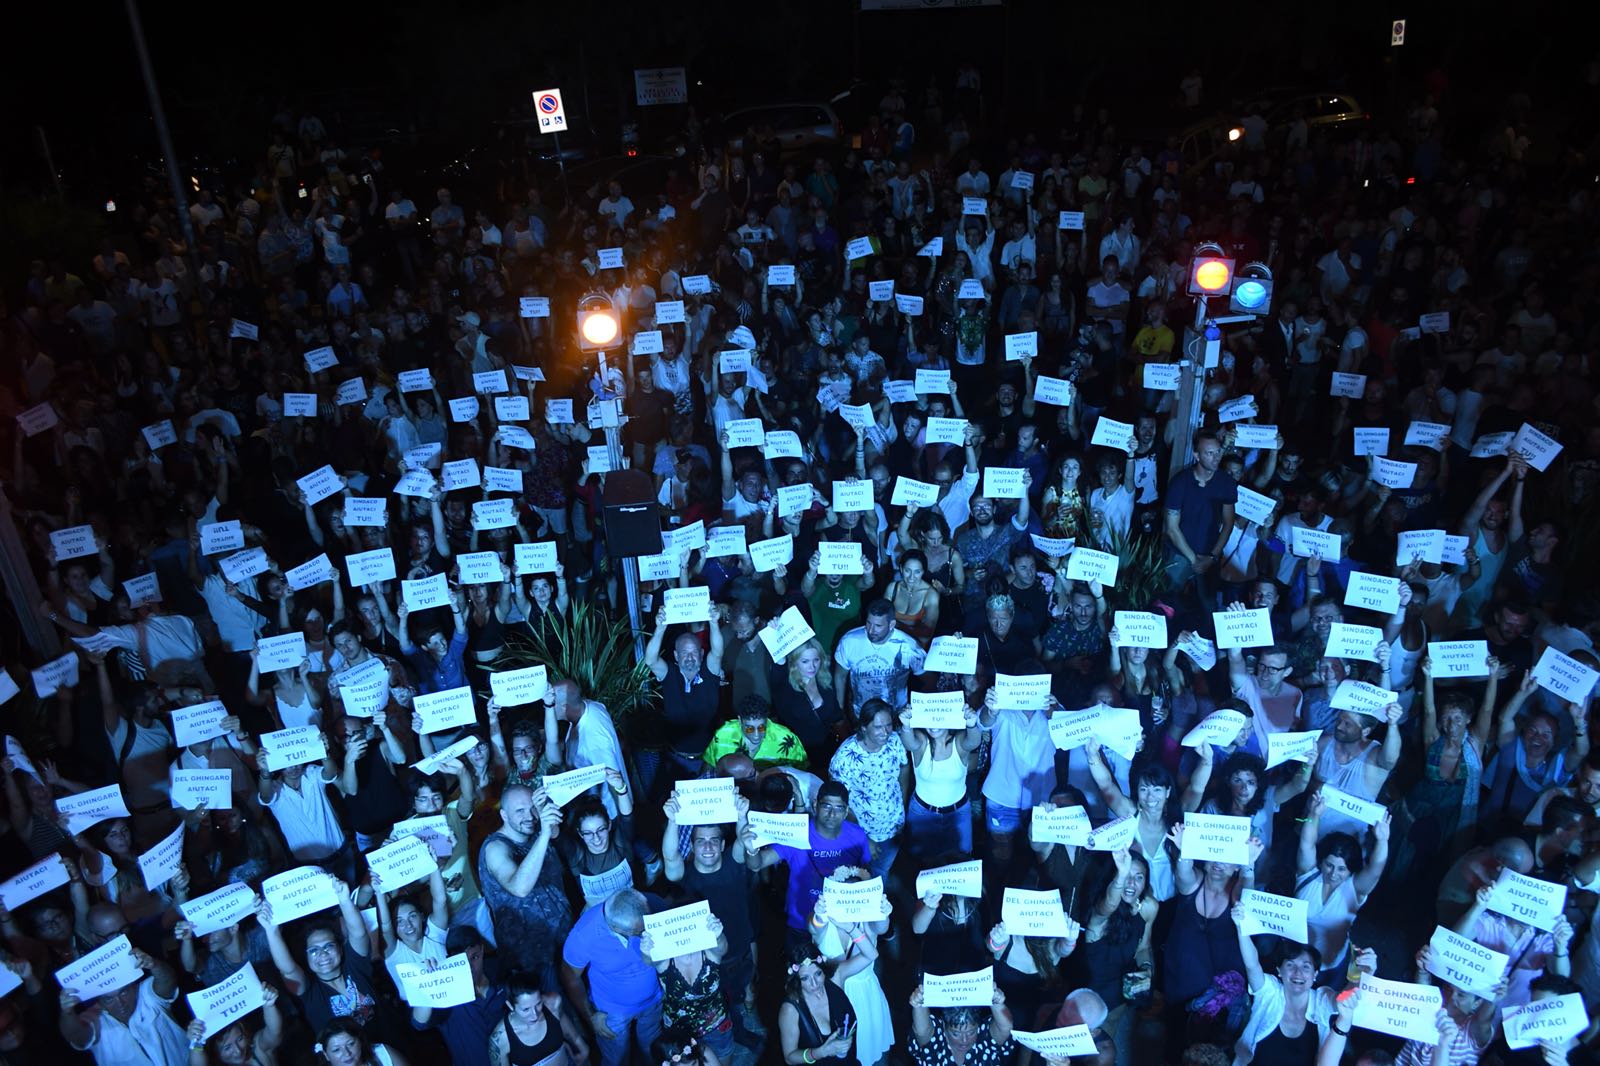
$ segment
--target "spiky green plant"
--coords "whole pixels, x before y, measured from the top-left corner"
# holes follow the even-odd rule
[[[1148,610],[1150,606],[1165,590],[1165,578],[1162,539],[1159,535],[1143,535],[1131,532],[1126,535],[1114,534],[1111,541],[1111,550],[1118,556],[1119,567],[1115,586],[1104,591],[1109,607],[1115,610]]]
[[[544,664],[552,676],[576,681],[585,697],[604,704],[619,726],[655,698],[655,682],[646,664],[635,659],[632,627],[624,620],[614,619],[588,602],[574,601],[567,612],[551,612],[546,625],[537,629],[522,625],[508,629],[505,646],[492,665],[498,671]]]

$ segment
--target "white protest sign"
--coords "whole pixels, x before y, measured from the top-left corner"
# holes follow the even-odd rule
[[[1348,573],[1344,601],[1345,605],[1373,611],[1386,615],[1392,615],[1399,610],[1400,579],[1356,571]]]
[[[1566,903],[1567,889],[1565,885],[1523,875],[1505,868],[1493,887],[1488,904],[1488,910],[1511,917],[1546,932],[1551,931],[1562,915]]]
[[[1480,994],[1488,994],[1504,974],[1510,959],[1509,955],[1481,946],[1445,927],[1437,926],[1429,942],[1430,949],[1427,972],[1464,990]]]
[[[654,310],[654,318],[657,325],[670,324],[681,324],[685,322],[685,309],[683,300],[672,300],[668,301],[657,301]]]
[[[363,378],[355,377],[340,383],[336,390],[335,403],[340,406],[367,401],[368,395]]]
[[[869,257],[875,253],[872,240],[866,237],[851,239],[847,244],[845,250],[846,259],[852,261]]]
[[[572,399],[548,399],[546,403],[546,421],[551,424],[574,424],[573,403]]]
[[[1462,566],[1466,565],[1465,553],[1470,543],[1470,538],[1463,535],[1446,535],[1443,539],[1443,547],[1441,551],[1441,563]]]
[[[1073,846],[1083,846],[1087,844],[1091,831],[1091,825],[1086,809],[1079,806],[1060,807],[1047,810],[1041,805],[1033,808],[1030,826],[1030,839],[1035,843],[1057,843]]]
[[[1222,649],[1266,647],[1274,643],[1270,620],[1270,611],[1265,608],[1234,611],[1213,612],[1217,648]]]
[[[1577,992],[1556,996],[1547,996],[1521,1007],[1507,1007],[1503,1010],[1502,1019],[1507,1046],[1516,1050],[1531,1048],[1541,1041],[1549,1041],[1558,1045],[1581,1034],[1589,1025],[1588,1013],[1582,995]]]
[[[388,665],[376,656],[372,656],[359,666],[338,673],[329,681],[330,694],[337,695],[347,715],[371,718],[386,707],[391,697],[389,670]]]
[[[502,369],[488,371],[476,372],[472,375],[474,392],[481,395],[492,395],[510,393],[510,387],[506,372]]]
[[[1359,659],[1377,663],[1376,647],[1383,642],[1383,631],[1375,627],[1336,622],[1330,628],[1324,655],[1330,658]]]
[[[1441,563],[1446,531],[1439,529],[1399,531],[1397,538],[1396,563],[1402,567],[1418,561],[1436,564]]]
[[[406,393],[430,390],[434,385],[430,370],[423,368],[401,371],[397,376],[397,383],[401,392]]]
[[[285,417],[314,417],[317,412],[317,395],[313,393],[284,393],[282,400],[282,412]]]
[[[946,692],[910,692],[910,707],[901,714],[901,724],[909,728],[944,729],[962,733],[966,728],[966,715],[967,711],[964,692],[958,690]]]
[[[964,1006],[987,1007],[992,1004],[994,991],[993,968],[987,967],[981,970],[947,975],[925,974],[923,978],[923,1003],[929,1009]]]
[[[1395,490],[1406,490],[1410,488],[1416,476],[1417,464],[1398,461],[1375,455],[1372,460],[1373,464],[1371,479],[1377,483]]]
[[[1009,709],[1028,710],[1044,709],[1050,705],[1051,674],[1015,675],[996,673],[994,686],[997,709]]]
[[[971,674],[976,672],[976,661],[978,646],[978,637],[938,636],[931,641],[924,664],[925,671],[931,673]]]
[[[199,744],[222,735],[227,731],[222,727],[222,720],[228,716],[228,712],[221,700],[212,700],[171,711],[171,719],[177,746],[182,747]]]
[[[1385,806],[1362,799],[1324,783],[1319,791],[1323,803],[1329,810],[1337,812],[1369,826],[1376,825],[1383,817],[1387,810]]]
[[[863,403],[861,404],[841,404],[838,409],[840,416],[846,423],[855,428],[866,429],[871,427],[874,423],[874,415],[870,404]]]
[[[460,553],[455,557],[458,569],[458,580],[460,585],[489,584],[499,582],[503,577],[500,558],[497,552],[492,551]]]
[[[1366,682],[1346,678],[1340,682],[1330,702],[1330,707],[1335,710],[1349,710],[1375,717],[1383,717],[1388,705],[1397,701],[1398,693]]]
[[[291,590],[298,591],[323,583],[332,581],[334,576],[332,564],[327,554],[324,553],[285,572],[284,577]]]
[[[962,418],[929,417],[926,422],[924,436],[925,442],[929,444],[942,443],[960,445],[964,444],[968,421]]]
[[[707,532],[707,544],[705,553],[708,558],[744,555],[747,550],[746,530],[743,524],[727,526],[713,526]]]
[[[1058,228],[1068,230],[1085,230],[1085,213],[1081,211],[1060,211],[1058,221]]]
[[[1298,944],[1309,943],[1307,921],[1309,905],[1307,901],[1246,888],[1241,899],[1243,918],[1240,930],[1248,935],[1276,935]]]
[[[547,666],[541,664],[513,670],[498,671],[489,673],[490,688],[495,700],[504,708],[534,704],[542,700],[548,688]]]
[[[708,902],[703,901],[644,916],[644,925],[652,940],[650,960],[659,961],[715,949],[718,938],[710,928],[711,916]]]
[[[144,972],[136,960],[127,934],[120,934],[98,948],[81,956],[73,962],[55,971],[56,982],[63,990],[75,993],[81,1002],[86,1002],[122,988],[143,978]]]
[[[1234,433],[1234,445],[1241,450],[1256,449],[1275,450],[1278,446],[1278,427],[1274,425],[1240,423],[1236,427]]]
[[[1428,642],[1428,655],[1431,660],[1431,671],[1435,679],[1459,677],[1484,677],[1491,673],[1487,664],[1488,646],[1486,640],[1457,640],[1459,641]]]
[[[1534,680],[1541,686],[1562,699],[1583,706],[1593,692],[1600,673],[1553,647],[1546,647],[1533,670]]]
[[[1239,735],[1247,720],[1240,712],[1224,708],[1212,712],[1188,731],[1181,740],[1181,747],[1197,747],[1207,744],[1226,746],[1232,743]]]
[[[874,509],[873,492],[873,483],[869,480],[852,480],[848,481],[833,481],[832,486],[833,509],[837,512],[866,512]]]
[[[962,201],[962,214],[968,216],[983,216],[988,214],[988,203],[986,198],[982,196],[963,196]]]
[[[1383,456],[1389,449],[1390,429],[1379,427],[1354,427],[1352,431],[1353,435],[1353,454],[1358,457],[1367,456]]]
[[[737,821],[735,802],[735,784],[732,778],[712,778],[679,781],[673,790],[679,801],[678,825],[685,826],[731,824]]]
[[[123,582],[123,589],[129,600],[129,608],[136,608],[145,604],[162,601],[162,597],[157,574],[153,572],[143,574],[128,578]]]
[[[276,636],[258,638],[256,650],[256,660],[260,672],[266,673],[297,668],[306,658],[305,637],[300,631]]]
[[[1323,730],[1313,730],[1298,732],[1273,732],[1268,735],[1268,752],[1266,762],[1268,770],[1288,761],[1311,762],[1317,757],[1317,746]]]
[[[1069,380],[1046,376],[1041,376],[1036,379],[1034,397],[1035,402],[1065,407],[1071,404],[1074,393],[1074,386]]]
[[[395,836],[409,836],[423,841],[429,848],[436,859],[447,859],[453,854],[454,846],[448,820],[444,815],[416,817],[395,823],[392,831]]]
[[[679,624],[711,621],[710,589],[704,585],[686,588],[667,588],[663,594],[663,605],[667,624]],[[853,545],[859,553],[859,545]]]
[[[942,236],[935,236],[922,246],[915,255],[920,256],[929,256],[937,258],[943,254],[943,240]]]
[[[502,497],[493,499],[473,501],[471,509],[471,521],[474,529],[487,530],[512,527],[517,524],[515,504],[511,499]]]
[[[449,605],[451,601],[446,574],[439,573],[425,578],[402,580],[402,599],[409,611],[421,611]]]
[[[52,852],[43,859],[25,869],[20,873],[0,884],[0,905],[13,914],[29,902],[68,883],[70,878],[59,852]]]
[[[322,761],[327,758],[327,750],[321,733],[317,727],[309,725],[264,733],[259,738],[262,756],[268,771],[274,771],[293,766],[303,766]]]
[[[150,449],[154,451],[177,442],[177,433],[171,420],[167,419],[143,428],[142,432]]]
[[[1138,826],[1138,815],[1132,815],[1108,822],[1091,829],[1086,846],[1089,850],[1113,852],[1130,847],[1136,838]]]
[[[476,460],[469,458],[444,463],[441,470],[441,482],[446,492],[453,491],[464,488],[473,488],[481,486],[481,473]]]
[[[59,418],[50,403],[46,401],[20,412],[17,416],[17,422],[26,437],[32,437],[59,424]]]
[[[631,354],[641,355],[664,354],[664,340],[662,330],[647,330],[635,333],[631,345]]]
[[[69,815],[68,832],[76,835],[102,821],[113,818],[127,818],[129,814],[119,784],[114,783],[94,790],[60,797],[56,801],[57,812]]]
[[[215,984],[187,994],[187,1000],[195,1019],[204,1023],[204,1032],[208,1037],[219,1033],[241,1018],[264,1006],[264,990],[252,964],[247,960],[242,967],[227,978]]]
[[[885,303],[891,300],[895,294],[895,288],[893,279],[886,280],[873,280],[868,282],[868,292],[869,298],[872,302]]]
[[[747,823],[755,833],[755,846],[759,848],[775,843],[804,850],[810,849],[809,816],[804,814],[771,814],[751,810],[747,816]]]
[[[1004,891],[1001,914],[1008,933],[1013,936],[1066,937],[1069,933],[1060,891],[1055,889],[1031,890],[1007,887]]]
[[[414,711],[421,719],[421,733],[430,734],[456,728],[469,728],[476,723],[476,714],[472,692],[469,685],[438,692],[415,695],[413,702]]]
[[[369,868],[385,892],[392,892],[425,878],[439,868],[432,849],[420,836],[404,835],[392,842],[367,853],[365,857]]]
[[[865,572],[861,543],[853,541],[823,541],[818,544],[818,574],[859,575]]]
[[[517,575],[540,573],[554,573],[559,563],[555,541],[539,541],[514,544],[514,570]]]
[[[236,584],[250,577],[256,576],[271,568],[264,548],[258,546],[241,551],[219,560],[218,566],[227,580]]]
[[[303,360],[308,372],[314,374],[322,372],[338,365],[338,359],[331,346],[325,346],[306,351],[303,356]]]
[[[887,902],[881,878],[876,877],[868,880],[850,882],[831,879],[823,880],[823,898],[827,904],[827,913],[830,920],[845,923],[869,922],[883,919],[888,913]]]
[[[519,469],[487,466],[483,468],[483,486],[486,492],[501,492],[520,493],[523,488],[523,471]]]
[[[781,662],[796,649],[815,636],[815,632],[800,613],[796,607],[790,606],[776,619],[759,631],[758,635],[774,662]]]
[[[481,741],[475,736],[470,734],[459,739],[447,747],[413,764],[413,768],[423,775],[431,775],[441,771],[444,764],[461,757],[474,748]],[[548,792],[549,777],[545,781]]]
[[[241,522],[237,520],[231,520],[206,524],[199,527],[202,554],[207,556],[240,549],[244,547],[244,539]]]
[[[1055,715],[1049,723],[1050,737],[1058,750],[1069,750],[1091,744],[1100,744],[1130,759],[1136,754],[1141,735],[1139,712],[1131,708],[1118,708],[1099,705],[1092,707]]]
[[[257,340],[259,335],[258,326],[238,319],[232,319],[230,325],[230,339],[235,338],[250,340]]]
[[[890,500],[891,506],[904,506],[915,505],[919,507],[930,507],[938,502],[938,488],[936,484],[914,480],[903,476],[898,476]]]
[[[1562,449],[1562,445],[1553,438],[1531,425],[1524,423],[1516,433],[1509,446],[1509,452],[1523,456],[1534,469],[1541,472],[1545,471]]]
[[[795,284],[796,272],[793,264],[774,264],[768,266],[767,275],[767,282],[769,286],[791,286]]]
[[[1016,467],[985,467],[983,473],[983,482],[982,495],[994,499],[1021,499],[1028,493],[1024,481],[1024,469]]]
[[[163,839],[147,851],[139,855],[137,859],[146,887],[153,891],[170,881],[176,874],[182,862],[185,825],[181,820],[178,825]]]
[[[1007,361],[1019,361],[1036,357],[1038,353],[1038,333],[1034,331],[1005,335],[1004,340],[1005,357]]]
[[[984,300],[986,295],[980,281],[973,278],[967,278],[961,282],[958,289],[957,298],[962,301],[973,300]]]
[[[810,506],[813,500],[813,489],[809,483],[779,486],[776,496],[776,511],[779,518],[783,518],[804,513]]]
[[[766,458],[803,458],[804,453],[797,432],[789,430],[775,430],[766,432],[763,447]]]
[[[76,686],[79,680],[79,660],[76,651],[69,651],[62,656],[31,671],[36,695],[42,699],[54,695],[60,688]]]
[[[894,298],[896,309],[899,313],[911,317],[921,316],[924,309],[924,297],[900,293],[895,293]]]
[[[975,859],[924,870],[916,875],[915,890],[918,898],[933,893],[977,899],[982,897],[982,861]]]
[[[1226,401],[1219,405],[1217,412],[1219,422],[1223,424],[1239,421],[1256,417],[1259,412],[1254,395],[1246,395]]]
[[[351,585],[358,588],[377,582],[393,580],[396,576],[396,569],[392,549],[388,548],[382,548],[345,556],[345,565]]]
[[[548,297],[519,297],[519,317],[526,319],[541,318],[548,318],[550,314],[550,302]]]
[[[763,422],[759,419],[736,419],[726,423],[725,428],[728,438],[727,443],[729,448],[748,447],[761,447],[765,441],[765,430]]]
[[[1235,514],[1259,526],[1265,526],[1269,521],[1277,505],[1276,501],[1241,484],[1237,490],[1237,499],[1235,505]]]
[[[333,876],[319,867],[307,865],[298,867],[267,877],[262,884],[262,896],[271,907],[273,921],[281,926],[296,919],[338,906],[339,901],[333,883]]]
[[[1063,1061],[1078,1057],[1091,1057],[1099,1054],[1095,1039],[1089,1026],[1080,1024],[1039,1032],[1012,1030],[1011,1035],[1021,1045],[1047,1061]]]
[[[1068,557],[1074,550],[1074,539],[1045,537],[1038,534],[1031,534],[1030,538],[1035,548],[1047,558],[1058,559]]]
[[[1334,397],[1342,397],[1356,399],[1360,399],[1364,397],[1367,375],[1339,372],[1333,372],[1331,376],[1330,395]]]
[[[780,565],[786,565],[793,560],[793,537],[790,533],[769,539],[749,544],[748,549],[754,570],[758,572],[770,572]]]
[[[1096,581],[1107,588],[1115,585],[1120,565],[1119,558],[1116,554],[1078,546],[1068,557],[1067,580]]]
[[[710,293],[712,289],[710,278],[706,275],[689,275],[681,277],[681,283],[684,293],[692,295],[705,295]]]
[[[1130,424],[1121,422],[1102,415],[1096,421],[1090,444],[1110,448],[1117,451],[1126,452],[1128,447],[1134,440],[1134,427]]]
[[[529,397],[521,395],[496,395],[494,399],[494,407],[496,418],[501,421],[518,422],[528,421],[531,417],[531,409]]]
[[[203,801],[210,810],[228,810],[233,808],[231,770],[193,770],[174,767],[170,773],[171,782],[170,797],[173,807],[192,811]]]
[[[1142,377],[1143,388],[1156,391],[1176,391],[1180,388],[1182,367],[1174,363],[1146,363],[1143,368]]]
[[[1297,525],[1290,525],[1290,544],[1292,555],[1303,558],[1317,558],[1329,563],[1338,563],[1341,558],[1341,538],[1338,534]]]
[[[915,391],[920,394],[949,394],[950,388],[951,371],[947,370],[919,369],[915,370],[914,387]]]
[[[624,267],[624,250],[620,247],[599,248],[597,255],[597,265],[599,269],[620,269]]]
[[[1437,986],[1395,981],[1378,978],[1370,974],[1363,974],[1360,981],[1361,995],[1351,1024],[1358,1027],[1417,1041],[1430,1048],[1438,1042],[1437,1015],[1443,1004],[1442,993]]]
[[[96,555],[98,551],[94,529],[89,525],[80,525],[50,532],[49,537],[51,545],[58,563],[81,557]]]
[[[1217,647],[1211,640],[1200,635],[1191,633],[1189,640],[1180,639],[1177,644],[1181,652],[1189,657],[1194,664],[1202,671],[1210,671],[1217,664]]]
[[[1250,862],[1248,844],[1251,832],[1251,819],[1243,816],[1209,815],[1190,812],[1183,816],[1182,846],[1179,858],[1242,865],[1246,865]]]
[[[1404,446],[1420,446],[1442,451],[1448,444],[1451,425],[1419,421],[1414,421],[1409,424],[1404,441]]]

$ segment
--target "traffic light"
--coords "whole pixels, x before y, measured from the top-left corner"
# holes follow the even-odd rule
[[[590,293],[579,301],[577,317],[580,350],[584,352],[604,351],[617,346],[621,333],[619,317],[609,297],[602,293]]]
[[[1216,244],[1208,242],[1197,247],[1190,267],[1188,289],[1189,294],[1204,297],[1227,295],[1232,289],[1235,261],[1224,254],[1224,250]]]
[[[1237,272],[1230,300],[1230,310],[1236,313],[1263,315],[1270,310],[1273,291],[1272,271],[1263,263],[1252,262],[1247,264]]]

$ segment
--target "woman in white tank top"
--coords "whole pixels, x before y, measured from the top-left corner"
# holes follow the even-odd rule
[[[907,818],[911,853],[919,859],[932,859],[957,848],[964,854],[970,854],[972,845],[970,800],[967,795],[967,781],[972,754],[983,740],[976,713],[966,706],[963,692],[937,693],[934,698],[948,701],[955,706],[904,712],[899,734],[910,756],[915,785],[908,805]],[[960,731],[942,727],[923,728],[914,724],[919,720],[950,720],[958,713],[965,726]]]
[[[279,729],[320,724],[322,698],[315,686],[310,685],[308,679],[310,662],[303,659],[298,668],[273,671],[271,712]],[[261,691],[261,679],[256,652],[251,650],[252,667],[247,686],[248,698],[256,706],[266,706],[268,701]]]

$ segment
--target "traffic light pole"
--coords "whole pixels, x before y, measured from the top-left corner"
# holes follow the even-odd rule
[[[1194,435],[1201,422],[1206,371],[1204,350],[1207,306],[1207,297],[1197,294],[1192,337],[1185,340],[1179,389],[1174,417],[1182,417],[1182,431],[1174,442],[1168,473],[1169,478],[1190,465],[1193,460]],[[1197,358],[1190,350],[1192,346],[1200,349]]]
[[[630,556],[620,559],[628,614],[632,627],[636,661],[644,661],[645,641],[640,609],[638,568],[636,559]],[[620,427],[622,416],[620,399],[602,400],[601,415],[611,468],[615,470],[623,469],[623,452],[620,437]],[[606,352],[602,349],[597,353],[602,392],[608,387]]]

